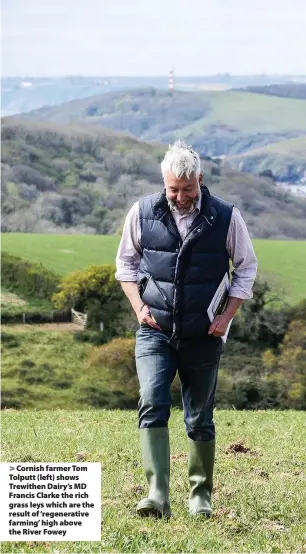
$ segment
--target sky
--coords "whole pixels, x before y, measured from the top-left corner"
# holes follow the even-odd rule
[[[228,72],[234,74],[306,74],[306,0],[65,0],[2,0],[2,76],[30,76],[34,77],[74,75],[166,75],[172,67],[177,75],[208,75]]]

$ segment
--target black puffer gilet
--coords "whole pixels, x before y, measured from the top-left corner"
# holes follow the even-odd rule
[[[138,282],[141,298],[150,308],[152,314],[163,331],[177,339],[187,339],[206,335],[210,324],[207,314],[207,309],[225,273],[229,271],[229,257],[226,247],[227,235],[232,213],[233,205],[211,195],[206,187],[201,186],[201,209],[194,220],[184,241],[182,241],[167,202],[165,191],[139,199],[142,255],[138,275]]]

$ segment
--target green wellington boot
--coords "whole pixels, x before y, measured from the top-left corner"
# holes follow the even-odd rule
[[[149,492],[148,496],[139,502],[136,509],[138,514],[143,516],[164,517],[170,517],[171,514],[169,502],[170,457],[169,438],[168,428],[165,427],[161,428],[146,428],[140,429],[140,438],[144,467],[146,476],[149,486]]]
[[[189,510],[191,515],[203,514],[209,517],[212,513],[211,502],[211,496],[213,481],[213,474],[215,455],[215,440],[207,441],[194,441],[188,438],[188,473],[191,489],[189,500]]]

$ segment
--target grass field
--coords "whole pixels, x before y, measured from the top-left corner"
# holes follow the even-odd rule
[[[10,253],[24,258],[30,261],[41,262],[45,267],[63,275],[75,270],[80,270],[91,264],[115,263],[116,252],[120,238],[115,235],[108,236],[94,235],[47,235],[12,233],[2,234],[2,248]],[[306,241],[284,241],[255,239],[253,242],[259,262],[259,274],[273,285],[283,299],[291,303],[296,303],[306,297]]]
[[[206,125],[220,123],[220,122],[232,128],[237,129],[243,132],[283,132],[289,130],[299,130],[304,133],[306,126],[306,100],[284,98],[245,92],[231,91],[225,91],[203,92],[204,98],[208,99],[210,103],[210,109],[204,117],[199,119],[193,123],[181,128],[179,132],[179,138],[183,139],[191,135],[202,134]]]
[[[303,552],[305,548],[304,516],[302,507],[305,488],[304,443],[305,429],[303,412],[240,412],[233,410],[216,410],[217,447],[213,499],[214,517],[209,520],[191,519],[187,511],[188,488],[187,473],[187,443],[181,410],[173,410],[170,422],[171,454],[171,499],[173,516],[169,521],[141,519],[135,514],[135,506],[147,490],[142,465],[138,440],[137,415],[135,411],[124,412],[99,410],[70,412],[65,410],[45,411],[5,411],[2,416],[2,462],[78,462],[81,451],[83,462],[102,462],[102,504],[103,522],[100,542],[4,542],[1,551],[8,553],[42,552],[71,553],[128,552],[176,553],[181,552],[229,553],[256,552],[274,553],[283,552]],[[249,450],[245,453],[233,453],[229,448],[241,441]]]
[[[12,254],[23,258],[32,262],[42,263],[43,266],[61,275],[64,275],[72,271],[82,269],[91,264],[99,264],[114,263],[117,249],[119,242],[119,237],[115,235],[104,236],[100,235],[49,235],[14,233],[2,234],[2,249],[7,251]]]
[[[78,387],[82,376],[86,370],[85,363],[88,351],[92,346],[85,342],[79,342],[74,339],[74,334],[70,332],[43,330],[35,325],[24,326],[22,331],[14,326],[2,325],[2,339],[1,343],[2,359],[1,387],[2,393],[2,408],[27,408],[44,409],[48,404],[48,409],[58,408],[75,409],[80,407],[80,399],[78,393]]]
[[[296,138],[288,140],[284,140],[274,143],[268,145],[263,147],[250,149],[246,152],[235,155],[230,156],[230,159],[237,157],[241,158],[255,155],[272,154],[291,157],[305,162],[306,142],[306,135],[302,135]]]

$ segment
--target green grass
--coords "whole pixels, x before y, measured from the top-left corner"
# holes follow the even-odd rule
[[[305,162],[306,142],[306,135],[303,135],[296,138],[288,140],[284,140],[274,143],[268,145],[263,147],[250,149],[246,152],[235,155],[230,156],[231,159],[237,157],[246,157],[255,155],[270,154],[274,154],[284,156],[288,156]]]
[[[80,407],[76,390],[80,379],[86,370],[84,363],[91,345],[83,342],[77,342],[72,332],[47,331],[37,330],[34,325],[30,331],[17,332],[14,326],[3,325],[2,329],[5,335],[2,339],[2,408],[8,407],[45,409],[47,403],[49,409],[58,408],[76,409]]]
[[[275,97],[260,94],[232,91],[215,91],[202,93],[210,102],[210,109],[204,117],[191,124],[181,128],[179,132],[179,138],[183,139],[191,135],[199,134],[203,134],[206,125],[220,123],[247,133],[255,132],[283,132],[291,130],[299,130],[304,132],[306,128],[306,100]]]
[[[266,240],[254,239],[253,244],[258,259],[259,269],[259,273],[263,279],[267,280],[281,299],[291,304],[297,303],[306,298],[306,241],[294,241]]]
[[[1,312],[11,313],[30,312],[42,311],[49,312],[53,311],[53,305],[51,301],[47,299],[41,299],[30,296],[26,296],[21,297],[13,291],[6,287],[1,286]],[[16,304],[12,301],[7,301],[6,298],[7,295],[13,293],[16,300]],[[18,298],[26,303],[24,304],[18,303]]]
[[[121,237],[114,235],[107,236],[95,235],[48,235],[13,233],[2,234],[2,248],[12,254],[23,257],[32,262],[40,262],[47,268],[61,275],[65,275],[71,271],[83,269],[91,264],[115,263],[116,251]],[[306,269],[306,241],[255,240],[253,242],[259,262],[259,274],[273,285],[284,300],[290,303],[297,303],[306,297],[306,285],[305,281]]]
[[[103,522],[100,542],[4,542],[1,550],[6,553],[43,552],[71,553],[132,552],[172,553],[185,552],[229,553],[256,552],[274,553],[281,552],[303,552],[305,537],[303,502],[305,487],[304,443],[305,429],[304,414],[300,412],[246,412],[215,410],[215,420],[217,432],[217,447],[213,499],[214,517],[209,520],[191,519],[187,510],[188,489],[186,452],[187,443],[181,410],[173,410],[170,422],[171,454],[171,499],[173,516],[169,521],[141,519],[135,514],[135,506],[147,489],[144,476],[139,448],[136,412],[94,410],[72,412],[61,410],[39,412],[26,410],[20,412],[5,411],[2,416],[2,462],[76,462],[81,451],[86,462],[102,462],[102,502]],[[227,447],[241,440],[251,449],[247,454],[226,454]]]
[[[63,235],[38,234],[8,233],[2,235],[2,248],[12,254],[26,259],[32,262],[41,262],[43,266],[61,275],[65,275],[71,271],[83,269],[91,264],[100,264],[115,263],[116,251],[119,243],[120,237],[115,235]]]

